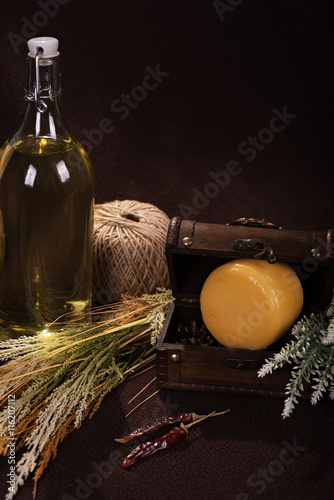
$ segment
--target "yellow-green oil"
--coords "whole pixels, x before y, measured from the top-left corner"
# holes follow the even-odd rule
[[[45,326],[55,321],[66,321],[81,314],[90,304],[91,296],[91,282],[93,223],[93,173],[89,158],[79,143],[69,140],[28,137],[12,146],[7,141],[0,151],[0,340],[2,331],[16,332],[12,336],[35,333],[43,330]]]

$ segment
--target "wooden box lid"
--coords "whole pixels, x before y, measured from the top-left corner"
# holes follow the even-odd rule
[[[299,277],[304,290],[304,311],[310,312],[321,310],[328,306],[332,298],[334,282],[334,230],[322,231],[305,231],[285,230],[263,220],[251,219],[240,219],[230,224],[213,224],[187,220],[175,216],[170,222],[166,245],[166,253],[173,294],[174,298],[180,300],[199,300],[200,292],[206,278],[215,268],[232,259],[239,258],[255,258],[264,259],[273,264],[277,261],[287,262],[291,265]]]

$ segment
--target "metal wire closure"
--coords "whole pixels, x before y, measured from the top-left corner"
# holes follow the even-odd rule
[[[40,93],[40,89],[39,68],[39,58],[42,53],[43,55],[43,49],[39,46],[36,51],[35,60],[35,68],[36,76],[35,93],[34,91],[35,98],[35,102],[37,110],[41,113],[43,113],[47,109],[47,105],[41,100]]]

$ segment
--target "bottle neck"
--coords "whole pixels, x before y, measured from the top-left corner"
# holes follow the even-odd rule
[[[61,96],[61,82],[59,62],[59,56],[49,57],[38,56],[38,58],[28,55],[26,62],[26,69],[25,100],[29,102],[38,100],[38,98],[43,102],[50,100],[51,102]],[[36,85],[36,78],[39,77],[39,86]],[[38,60],[38,64],[36,66],[36,59]]]
[[[26,74],[25,95],[24,100],[28,103],[26,113],[22,124],[20,128],[10,141],[12,146],[26,140],[45,138],[53,141],[68,142],[75,143],[68,130],[62,116],[60,104],[61,88],[61,82],[59,64],[59,56],[49,57],[38,56],[37,60],[38,64],[37,66],[35,56],[28,55],[26,63]]]

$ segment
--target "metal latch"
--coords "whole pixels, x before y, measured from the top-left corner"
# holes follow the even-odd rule
[[[224,363],[226,367],[231,369],[246,370],[257,370],[259,366],[259,365],[258,361],[254,360],[250,360],[238,359],[231,358],[225,360]]]
[[[233,248],[237,250],[246,250],[251,249],[260,250],[260,252],[253,257],[258,260],[266,254],[268,255],[267,260],[271,264],[276,262],[276,257],[274,254],[273,250],[269,244],[265,240],[252,238],[253,239],[243,239],[235,240],[233,244]]]
[[[237,250],[246,250],[250,249],[259,250],[261,251],[254,256],[255,259],[261,259],[267,253],[267,261],[272,264],[276,262],[276,257],[273,250],[267,241],[260,239],[249,238],[247,239],[241,239],[235,240],[233,244],[233,248]],[[249,227],[257,227],[269,229],[282,229],[282,227],[276,225],[264,219],[250,218],[239,218],[226,225],[231,225]]]

